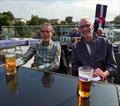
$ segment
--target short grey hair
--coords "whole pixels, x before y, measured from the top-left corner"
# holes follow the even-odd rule
[[[81,22],[82,21],[84,20],[88,21],[92,24],[93,24],[90,18],[88,17],[82,17],[79,22],[79,27]]]

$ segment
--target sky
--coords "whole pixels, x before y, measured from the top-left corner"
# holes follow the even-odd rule
[[[106,20],[109,21],[113,21],[116,16],[120,15],[120,0],[0,0],[0,13],[4,12],[11,11],[15,17],[16,18],[23,18],[27,20],[30,20],[32,15],[36,15],[40,17],[40,18],[55,19],[66,20],[64,19],[68,16],[72,16],[73,17],[73,21],[79,21],[81,17],[82,17],[86,16],[91,18],[91,19],[93,22],[95,18],[96,4],[108,5],[107,10]]]

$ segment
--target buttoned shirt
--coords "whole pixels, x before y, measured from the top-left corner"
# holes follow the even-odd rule
[[[75,72],[77,76],[78,72],[78,68],[81,66],[89,66],[95,69],[98,68],[99,68],[104,71],[107,70],[112,74],[110,75],[115,75],[117,66],[115,58],[113,51],[112,43],[106,38],[101,37],[95,38],[92,42],[86,43],[82,37],[80,41],[81,42],[79,42],[74,45],[73,44],[72,53],[72,68],[73,72]]]
[[[48,70],[55,70],[59,67],[61,52],[61,48],[60,43],[56,42],[55,42],[51,40],[47,46],[43,41],[40,40],[40,42],[36,44],[32,44],[29,48],[28,50],[23,57],[18,58],[17,61],[18,66],[25,64],[29,60],[34,56],[34,63],[36,67],[37,65],[37,69]]]

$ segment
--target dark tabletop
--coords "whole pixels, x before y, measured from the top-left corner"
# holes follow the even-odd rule
[[[44,72],[40,71],[36,71],[28,68],[23,67],[19,68],[18,72],[16,76],[6,76],[4,67],[0,67],[0,106],[79,106],[77,105],[83,102],[85,105],[86,106],[100,106],[104,105],[111,106],[118,106],[118,95],[116,85],[100,83],[101,82],[94,82],[92,83],[91,92],[91,97],[86,99],[79,96],[78,95],[77,91],[78,89],[78,78],[76,77],[69,76],[53,73]],[[95,105],[98,104],[100,105]]]

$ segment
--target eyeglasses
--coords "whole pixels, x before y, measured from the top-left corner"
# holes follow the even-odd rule
[[[41,30],[42,33],[50,33],[50,31],[46,30]]]
[[[86,28],[90,27],[90,24],[85,24],[87,25],[82,25],[78,27],[81,28],[85,28],[88,27]]]

